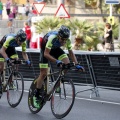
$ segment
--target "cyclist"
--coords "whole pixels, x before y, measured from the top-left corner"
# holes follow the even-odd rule
[[[28,56],[26,52],[26,33],[21,29],[16,33],[18,34],[8,34],[3,37],[0,42],[0,73],[2,74],[4,67],[4,60],[6,60],[8,64],[9,62],[10,64],[11,59],[18,59],[18,57],[17,53],[15,49],[15,47],[22,46],[22,55],[24,59],[25,59],[27,64],[30,65],[30,60],[29,62]]]
[[[48,60],[52,61],[50,62],[54,62],[56,63],[58,67],[63,63],[67,64],[68,63],[70,62],[68,57],[66,53],[59,47],[64,46],[66,46],[67,50],[68,48],[70,58],[71,58],[73,62],[75,62],[77,70],[78,69],[80,69],[84,71],[84,68],[78,64],[78,62],[72,50],[72,47],[71,42],[69,38],[70,34],[70,32],[68,28],[66,26],[62,25],[58,31],[53,31],[49,32],[44,36],[42,41],[41,42],[40,62],[39,64],[40,70],[40,74],[37,80],[37,83],[35,91],[34,90],[33,105],[37,108],[41,107],[40,106],[40,101],[39,103],[40,97],[39,95],[40,91],[40,90],[42,86],[43,81],[45,78],[47,74],[48,66]]]

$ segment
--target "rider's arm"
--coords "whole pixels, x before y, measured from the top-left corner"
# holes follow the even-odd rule
[[[28,56],[26,52],[26,43],[25,41],[22,45],[22,55],[25,61],[26,59],[26,61],[29,60]]]
[[[9,35],[6,39],[6,40],[3,45],[0,51],[1,54],[6,60],[8,57],[6,53],[6,50],[9,46],[9,42],[14,38],[10,36]]]
[[[29,61],[28,56],[26,52],[22,52],[22,54],[23,58],[27,61],[28,59]]]
[[[66,46],[68,50],[70,58],[71,58],[74,63],[75,61],[75,64],[78,64],[78,62],[74,53],[73,54],[72,45],[70,39],[68,39],[66,43]]]
[[[75,64],[78,64],[78,62],[75,55],[72,50],[67,50],[69,51],[69,55],[73,62],[75,62]]]
[[[52,41],[55,37],[56,36],[53,35],[49,36],[48,41],[45,48],[44,55],[46,58],[52,62],[56,62],[57,59],[56,59],[50,55],[50,53],[52,46]]]
[[[6,59],[8,58],[8,57],[5,51],[6,51],[7,47],[6,49],[3,45],[2,48],[0,50],[1,55]]]

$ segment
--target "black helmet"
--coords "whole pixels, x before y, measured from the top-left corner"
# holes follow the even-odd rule
[[[69,29],[65,26],[63,24],[58,31],[58,35],[62,38],[69,38],[70,34],[70,33]]]
[[[26,36],[27,37],[25,32],[21,29],[17,32],[17,37],[16,35],[17,39],[21,42],[24,42],[26,40]]]

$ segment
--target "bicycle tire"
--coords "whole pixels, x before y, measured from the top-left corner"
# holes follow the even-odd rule
[[[0,75],[0,100],[3,94],[3,75],[4,74]]]
[[[54,116],[59,119],[63,118],[68,115],[68,114],[71,110],[73,106],[75,99],[75,87],[72,80],[68,79],[70,80],[66,80],[62,79],[64,80],[59,80],[55,85],[55,89],[52,95],[51,100],[51,110]],[[68,105],[67,107],[65,106]]]
[[[36,78],[31,84],[28,95],[28,106],[30,111],[34,114],[38,113],[38,112],[42,109],[43,105],[42,103],[40,108],[38,108],[34,107],[33,102],[34,91],[36,88],[36,82],[37,84]]]
[[[18,106],[22,99],[22,98],[24,91],[24,83],[22,74],[19,72],[12,72],[9,77],[8,79],[7,88],[7,100],[9,105],[14,108],[14,107]]]

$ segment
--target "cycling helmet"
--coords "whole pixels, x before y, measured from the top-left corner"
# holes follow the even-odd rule
[[[17,37],[16,35],[17,39],[21,42],[24,42],[25,41],[27,37],[25,32],[21,29],[17,32]]]
[[[58,31],[58,35],[62,38],[69,38],[70,34],[70,33],[69,29],[65,26],[63,24]]]

